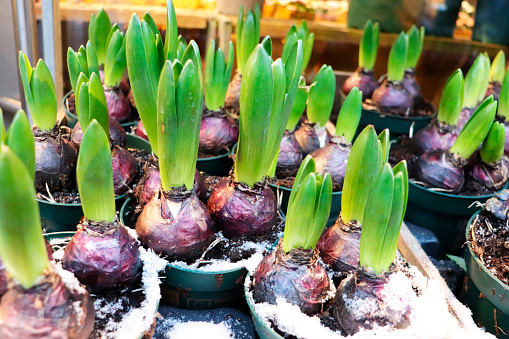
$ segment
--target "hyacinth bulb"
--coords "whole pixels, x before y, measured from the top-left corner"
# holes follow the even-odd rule
[[[428,125],[419,131],[414,135],[413,139],[418,148],[420,154],[438,150],[446,151],[453,145],[457,138],[456,129],[452,126],[446,125],[437,121],[437,122]]]
[[[362,92],[362,100],[370,99],[375,89],[379,87],[379,83],[374,77],[374,71],[366,71],[364,68],[360,67],[350,76],[346,79],[341,90],[346,97],[355,86]]]
[[[285,173],[289,176],[295,176],[302,162],[303,158],[302,150],[295,136],[294,132],[286,130],[280,143],[280,147],[277,162],[276,173]]]
[[[404,88],[411,96],[415,101],[415,99],[419,99],[422,97],[421,90],[416,78],[414,69],[406,69],[402,83]]]
[[[371,101],[374,106],[375,106],[383,113],[395,114],[404,116],[408,115],[413,106],[413,99],[409,92],[403,87],[402,83],[393,82],[386,79],[373,93]]]
[[[443,189],[454,193],[459,192],[463,186],[465,181],[463,168],[455,165],[452,160],[450,155],[445,151],[439,150],[422,154],[417,161],[415,165],[415,178],[430,187]]]
[[[233,121],[225,115],[214,114],[216,115],[208,115],[203,117],[201,121],[199,145],[199,151],[206,154],[219,155],[229,151],[237,141],[239,136],[239,130]]]
[[[311,153],[315,163],[316,172],[323,174],[328,173],[330,174],[333,181],[342,187],[344,181],[346,170],[346,166],[351,149],[351,144],[344,142],[344,139],[337,137],[333,137],[332,140],[323,147]]]
[[[334,225],[324,230],[316,246],[324,263],[338,272],[351,271],[355,270],[359,263],[359,250],[361,230],[357,222],[345,225],[340,216]]]
[[[310,154],[314,151],[325,146],[331,139],[331,136],[324,125],[318,128],[316,124],[313,124],[308,121],[303,122],[300,128],[295,131],[295,137],[300,146],[302,150],[304,155]]]
[[[111,144],[120,146],[125,148],[127,144],[127,135],[125,131],[119,122],[114,119],[109,118],[109,135],[111,140]],[[72,143],[78,148],[83,138],[83,131],[79,122],[78,121],[72,131],[71,138]]]
[[[122,91],[120,87],[116,87],[114,88],[105,88],[104,92],[108,109],[108,113],[110,117],[116,120],[121,123],[127,121],[131,115],[131,111],[128,99],[127,98]]]

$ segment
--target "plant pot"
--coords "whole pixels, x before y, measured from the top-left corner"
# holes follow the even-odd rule
[[[474,320],[478,325],[483,327],[489,332],[494,334],[499,338],[509,338],[509,287],[501,281],[487,269],[473,251],[470,242],[467,242],[467,249],[464,253],[467,272],[467,276],[460,296],[462,301],[472,310]],[[480,212],[476,212],[469,220],[465,235],[467,237],[475,218]]]
[[[273,191],[277,198],[279,203],[280,203],[281,209],[285,215],[287,212],[288,202],[291,192],[290,188],[280,186],[276,184],[268,183],[270,187]],[[342,192],[332,192],[332,199],[330,212],[326,227],[333,225],[338,217],[340,213],[341,209],[341,198]]]
[[[227,176],[232,168],[233,164],[232,156],[236,150],[237,142],[232,148],[232,150],[224,154],[217,156],[206,158],[197,158],[196,168],[200,171],[211,175],[218,176]]]
[[[163,275],[161,287],[162,299],[165,303],[175,307],[187,309],[204,309],[217,308],[229,306],[234,306],[238,308],[243,298],[243,290],[242,286],[247,272],[246,268],[237,268],[228,270],[214,271],[206,271],[185,267],[180,267],[173,263],[168,263]],[[134,225],[129,225],[128,214],[132,209],[132,199],[128,198],[125,202],[120,211],[120,221],[123,225],[134,228]]]
[[[129,338],[148,339],[152,338],[155,329],[156,323],[156,317],[158,313],[159,301],[158,299],[157,301],[148,306],[147,309],[152,309],[153,315],[153,322],[146,328],[134,333],[129,331]],[[45,238],[49,241],[56,239],[72,238],[76,232],[75,231],[71,232],[56,232],[44,234]],[[143,276],[142,280],[144,285],[146,283],[145,280],[158,279],[156,274],[153,278],[150,273]],[[137,319],[141,319],[144,314],[136,314]],[[99,307],[103,308],[103,302],[101,302]],[[132,331],[132,327],[128,326],[130,331]],[[140,311],[139,307],[136,311]],[[131,314],[130,319],[133,318]],[[151,292],[154,293],[154,291]],[[95,298],[95,296],[92,297]]]
[[[69,91],[64,97],[62,103],[62,105],[65,111],[67,124],[70,128],[74,128],[74,127],[78,121],[78,116],[69,111],[67,103],[68,99],[72,92],[73,91]],[[139,120],[134,120],[136,121],[125,122],[127,123],[121,123],[121,125],[127,133],[131,132],[135,129],[139,122]]]
[[[484,203],[494,195],[492,194],[481,196],[462,196],[434,191],[409,181],[409,192],[407,208],[404,219],[418,226],[431,230],[439,240],[439,256],[442,257],[446,254],[450,253],[459,252],[465,241],[464,235],[464,231],[471,214],[481,209],[476,204],[476,202]]]
[[[67,231],[76,231],[76,226],[80,221],[83,216],[83,213],[81,204],[71,204],[55,203],[37,198],[39,206],[42,226],[47,233]],[[151,152],[150,144],[145,140],[137,136],[127,134],[127,147],[145,150],[149,153]],[[120,210],[124,202],[126,195],[124,194],[115,198],[116,209]]]

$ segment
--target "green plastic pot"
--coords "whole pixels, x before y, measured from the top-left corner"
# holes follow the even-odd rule
[[[78,121],[78,116],[69,111],[68,106],[68,99],[72,92],[73,91],[69,91],[64,97],[62,102],[62,106],[63,106],[66,114],[66,118],[67,124],[70,128],[74,128],[74,127]],[[121,125],[124,129],[125,131],[129,133],[133,131],[139,123],[139,119],[134,121],[127,122],[125,123],[121,123]]]
[[[409,191],[407,209],[404,219],[409,222],[432,231],[438,239],[440,244],[439,249],[439,256],[442,257],[446,254],[453,254],[459,252],[465,241],[464,235],[464,231],[470,217],[473,213],[481,209],[476,202],[484,203],[494,195],[492,194],[481,196],[462,196],[434,191],[409,181]]]
[[[479,326],[483,327],[489,332],[497,336],[497,338],[509,338],[509,287],[501,281],[487,269],[477,256],[473,252],[470,242],[467,242],[467,249],[464,254],[467,271],[467,276],[460,297],[463,302],[471,309],[474,319]],[[469,232],[475,218],[480,212],[476,212],[470,219],[464,236],[468,237]]]
[[[269,183],[270,187],[278,199],[281,195],[281,204],[280,202],[281,210],[286,214],[287,212],[288,202],[291,192],[290,188],[280,186],[276,184]],[[341,198],[342,192],[332,192],[332,198],[331,207],[328,221],[326,227],[334,224],[340,213],[341,209]]]
[[[44,234],[44,237],[49,241],[56,239],[59,239],[72,238],[76,232],[77,231],[65,231],[63,232],[56,232],[48,233]],[[146,338],[144,333],[140,333],[142,334],[133,334],[132,338],[143,339],[141,338]],[[156,314],[154,314],[154,318],[155,318],[157,314],[157,310],[159,307],[159,301],[158,301],[156,309]]]
[[[41,199],[37,199],[38,201],[42,226],[45,231],[49,233],[67,231],[76,231],[76,226],[80,221],[83,216],[83,213],[81,204],[69,204],[55,203]],[[145,140],[137,136],[128,134],[127,137],[127,147],[145,150],[149,153],[151,152],[150,144]],[[123,205],[126,195],[116,196],[115,201],[116,209],[120,210]]]
[[[232,168],[233,164],[232,156],[236,150],[237,143],[233,146],[231,151],[221,155],[213,157],[205,158],[198,158],[197,161],[196,168],[200,171],[211,175],[218,176],[227,176]]]
[[[237,307],[241,306],[243,295],[243,284],[247,271],[245,268],[239,268],[228,270],[206,272],[196,269],[176,267],[173,263],[168,263],[164,273],[161,286],[162,299],[165,303],[175,307],[187,309],[204,309],[217,308],[231,306]],[[132,209],[132,199],[128,198],[125,202],[120,211],[120,221],[123,225],[134,228],[134,225],[129,225],[128,214]]]

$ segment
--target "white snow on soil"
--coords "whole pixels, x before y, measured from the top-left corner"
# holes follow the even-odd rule
[[[207,322],[192,321],[188,322],[176,322],[173,326],[170,331],[166,334],[168,339],[204,338],[223,339],[233,339],[234,337],[232,333],[230,328],[226,322],[222,322],[217,324]]]

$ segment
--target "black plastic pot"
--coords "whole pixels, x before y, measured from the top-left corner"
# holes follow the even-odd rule
[[[243,296],[243,284],[247,271],[245,268],[239,268],[227,270],[215,271],[206,271],[195,269],[179,267],[172,263],[168,263],[164,273],[161,286],[162,299],[165,303],[175,307],[187,309],[204,309],[217,308],[229,306],[234,306],[238,308],[242,302]],[[132,201],[129,197],[125,202],[120,211],[120,222],[124,225],[132,228],[136,225],[129,225],[129,219],[128,214],[132,209]]]
[[[83,213],[81,204],[69,204],[55,203],[41,199],[37,199],[38,201],[40,211],[42,227],[47,232],[76,231],[76,226],[83,216]],[[142,149],[150,153],[151,151],[150,144],[145,140],[137,136],[127,134],[127,147],[130,148]],[[116,209],[120,210],[124,202],[126,195],[122,195],[115,198]]]
[[[269,183],[270,188],[272,189],[281,207],[281,210],[286,214],[287,212],[288,202],[291,192],[290,188],[280,186],[276,184]],[[332,192],[332,198],[331,207],[328,221],[326,227],[333,225],[340,213],[341,209],[341,198],[342,192]]]
[[[416,225],[431,230],[439,240],[440,245],[439,256],[442,257],[446,254],[453,254],[459,252],[465,241],[464,235],[464,231],[470,217],[473,213],[481,209],[476,203],[484,203],[494,195],[492,194],[481,196],[462,196],[434,191],[409,181],[409,191],[407,208],[404,220]]]
[[[68,99],[72,92],[72,91],[66,94],[63,99],[62,104],[64,108],[66,114],[66,118],[67,124],[70,128],[74,128],[74,127],[78,121],[78,117],[74,114],[69,111],[68,106]],[[127,133],[131,132],[135,129],[139,122],[139,120],[135,120],[137,121],[132,121],[124,123],[121,123],[121,125]]]
[[[200,171],[211,175],[218,176],[227,176],[232,168],[233,164],[233,160],[232,159],[233,155],[236,150],[237,142],[232,148],[232,150],[224,154],[218,156],[206,158],[198,158],[197,161],[196,168]]]
[[[478,257],[473,252],[470,242],[467,242],[467,248],[464,253],[467,272],[467,276],[460,297],[463,302],[471,309],[474,319],[479,326],[483,327],[489,332],[497,336],[497,338],[509,338],[509,287],[501,281],[486,268]],[[479,212],[477,212],[469,220],[465,235],[467,238],[475,218]]]

